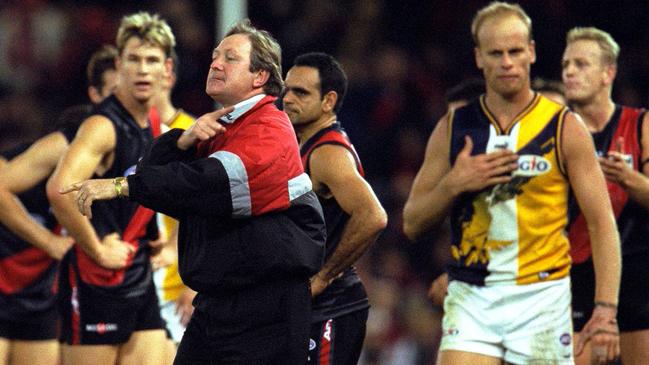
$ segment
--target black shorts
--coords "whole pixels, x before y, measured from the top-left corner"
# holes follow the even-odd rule
[[[307,358],[310,310],[311,302],[308,278],[269,282],[241,290],[209,296],[199,293],[194,301],[195,310],[180,343],[174,363],[176,365],[225,364],[258,365],[304,365]]]
[[[622,272],[618,310],[618,320],[620,331],[626,332],[649,329],[649,282],[649,252],[635,255],[624,255],[622,265]],[[573,325],[576,332],[581,331],[592,314],[595,288],[594,287],[594,271],[593,262],[589,260],[582,264],[574,265],[571,271],[572,291]]]
[[[311,335],[309,343],[309,357],[308,364],[313,365],[353,365],[357,364],[360,356],[366,332],[366,326],[368,315],[368,309],[366,308],[343,316],[316,323],[311,325]]]
[[[58,314],[55,308],[44,313],[33,315],[28,318],[12,320],[0,320],[0,338],[12,340],[38,341],[45,340],[56,340],[58,337]]]
[[[110,288],[96,288],[80,282],[78,286],[70,285],[69,280],[60,280],[58,304],[61,320],[61,328],[60,341],[70,345],[116,345],[126,343],[133,332],[138,331],[158,329],[164,330],[165,324],[161,317],[159,305],[153,281],[151,281],[144,295],[134,297],[118,296],[110,292]]]

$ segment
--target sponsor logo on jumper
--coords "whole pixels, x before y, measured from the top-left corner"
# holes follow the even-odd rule
[[[545,174],[549,172],[552,168],[552,164],[548,160],[541,156],[535,155],[520,155],[518,161],[518,169],[512,174],[515,176],[536,176]]]
[[[88,332],[95,332],[101,335],[107,332],[113,332],[118,330],[118,325],[115,323],[97,323],[95,324],[86,324],[85,329]]]
[[[327,341],[331,341],[331,328],[332,320],[330,319],[326,322],[325,326],[325,330],[323,334],[323,336]]]

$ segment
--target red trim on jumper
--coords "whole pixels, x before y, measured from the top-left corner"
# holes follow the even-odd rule
[[[154,107],[152,107],[149,112],[148,115],[153,136],[156,137],[160,135],[161,133],[161,119],[158,110]]]
[[[20,291],[37,280],[45,270],[52,266],[53,260],[50,256],[40,249],[35,247],[30,247],[12,256],[0,259],[0,293],[6,295],[10,295]]]
[[[330,365],[333,359],[332,356],[332,353],[333,319],[329,319],[323,326],[323,330],[320,339],[320,347],[318,363],[320,365]]]
[[[70,265],[68,274],[71,293],[71,298],[70,296],[71,304],[71,317],[72,343],[73,345],[80,344],[81,323],[80,316],[79,302],[78,295],[78,287],[76,277],[74,270]]]
[[[156,213],[150,209],[139,205],[129,222],[122,235],[122,240],[129,243],[135,250],[128,258],[125,268],[114,270],[104,268],[100,266],[86,254],[83,250],[76,246],[77,259],[80,270],[80,276],[81,280],[92,285],[105,286],[115,286],[121,284],[124,279],[126,270],[132,263],[133,258],[139,248],[139,239],[145,235],[147,226]],[[152,108],[149,113],[149,118],[153,136],[154,138],[159,136],[161,132],[160,118],[156,109]]]
[[[301,155],[301,159],[306,173],[310,173],[309,161],[311,154],[316,148],[326,144],[335,145],[339,145],[347,149],[352,155],[356,163],[357,168],[361,176],[364,176],[364,170],[360,161],[360,159],[356,151],[348,138],[344,133],[337,129],[331,129],[319,137],[308,149],[308,150]]]

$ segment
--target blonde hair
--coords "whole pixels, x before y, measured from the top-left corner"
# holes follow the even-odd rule
[[[609,65],[617,65],[617,60],[619,55],[620,49],[618,44],[609,33],[594,27],[576,27],[567,32],[566,42],[569,44],[581,40],[587,40],[596,42],[599,46],[602,52],[602,63]]]
[[[480,28],[486,19],[493,17],[499,17],[505,15],[515,15],[524,23],[528,30],[528,36],[530,41],[533,39],[532,34],[532,22],[530,18],[520,5],[507,3],[498,1],[494,1],[485,7],[479,10],[474,17],[471,26],[471,31],[474,42],[476,46],[479,46],[478,31],[479,33]]]
[[[128,40],[134,36],[151,45],[159,47],[164,51],[166,57],[170,57],[176,44],[175,37],[170,27],[166,21],[162,19],[156,14],[151,15],[147,12],[140,12],[129,15],[123,17],[117,33],[116,44],[119,54],[121,55]]]
[[[262,70],[269,72],[269,77],[263,88],[265,93],[269,95],[278,96],[281,94],[284,85],[282,77],[281,60],[281,48],[278,42],[272,36],[269,32],[255,28],[251,23],[249,19],[244,19],[236,24],[227,32],[226,37],[237,34],[247,35],[251,43],[250,64],[250,72]]]

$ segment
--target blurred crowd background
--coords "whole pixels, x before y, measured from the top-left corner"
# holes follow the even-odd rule
[[[350,87],[339,118],[349,133],[364,164],[368,179],[389,213],[389,227],[358,265],[369,292],[372,306],[362,364],[434,364],[436,347],[440,336],[440,310],[432,307],[425,295],[432,278],[443,271],[448,249],[448,237],[442,232],[434,232],[419,242],[408,242],[401,230],[401,212],[413,178],[421,164],[426,141],[436,122],[446,111],[444,92],[464,79],[481,76],[474,64],[470,25],[474,12],[489,2],[478,0],[271,0],[247,0],[248,15],[255,25],[271,32],[282,44],[284,72],[289,68],[295,56],[306,51],[323,51],[333,54],[341,61],[349,77]],[[215,106],[204,92],[205,80],[215,39],[216,19],[215,2],[207,0],[147,0],[127,1],[105,0],[0,0],[0,151],[36,138],[48,131],[63,108],[86,101],[85,66],[91,53],[106,43],[113,43],[118,24],[123,15],[142,10],[158,13],[170,23],[178,41],[179,80],[173,94],[174,104],[197,116],[209,111]],[[622,49],[613,100],[633,106],[646,106],[649,90],[649,2],[629,0],[606,1],[582,0],[528,0],[520,2],[532,18],[538,59],[532,70],[532,76],[560,80],[560,64],[566,31],[575,26],[597,26],[611,33]]]

